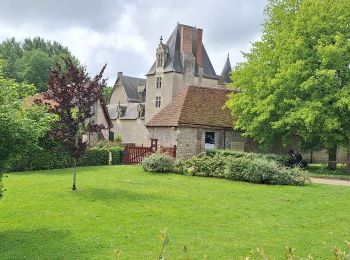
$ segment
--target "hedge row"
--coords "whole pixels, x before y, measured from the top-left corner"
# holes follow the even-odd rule
[[[69,154],[61,150],[57,149],[44,149],[40,150],[38,149],[36,150],[24,155],[19,158],[12,164],[11,171],[20,171],[41,170],[58,169],[71,167],[72,163],[72,159]],[[118,147],[109,147],[107,148],[92,148],[88,150],[84,156],[80,158],[78,162],[77,161],[78,166],[88,166],[109,165],[109,154],[111,151],[112,157],[111,165],[118,165],[122,163],[122,148]]]

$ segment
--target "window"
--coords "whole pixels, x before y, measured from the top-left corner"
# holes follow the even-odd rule
[[[214,147],[215,141],[215,133],[213,132],[205,132],[205,150],[208,150],[216,148]]]
[[[158,67],[162,67],[163,65],[163,58],[161,54],[157,54],[157,65]]]
[[[155,103],[155,107],[159,108],[160,106],[161,108],[161,97],[160,96],[156,96]]]
[[[162,78],[161,77],[157,77],[156,82],[156,88],[159,89],[161,88],[162,84]]]

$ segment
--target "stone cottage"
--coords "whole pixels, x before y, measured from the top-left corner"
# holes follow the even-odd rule
[[[130,143],[148,146],[150,143],[150,134],[146,124],[165,107],[172,102],[175,97],[183,90],[190,86],[204,86],[213,88],[224,89],[226,83],[230,82],[229,74],[232,70],[228,56],[221,75],[217,75],[213,67],[206,50],[202,41],[203,33],[202,29],[181,24],[177,24],[168,40],[164,44],[162,36],[155,53],[155,61],[147,73],[145,79],[126,76],[119,72],[116,82],[113,89],[108,107],[109,113],[114,126],[113,131],[121,136],[123,143]]]
[[[223,108],[228,98],[228,95],[235,92],[233,90],[222,88],[216,88],[200,86],[190,86],[185,88],[166,106],[149,121],[146,125],[149,131],[150,137],[157,139],[160,146],[170,147],[176,144],[178,158],[183,158],[190,157],[209,149],[233,149],[243,151],[251,151],[256,148],[253,142],[247,138],[242,137],[240,133],[232,129],[233,121],[230,111],[226,108]]]

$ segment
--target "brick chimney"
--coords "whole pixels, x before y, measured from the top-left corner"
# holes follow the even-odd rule
[[[201,29],[196,29],[195,49],[195,53],[196,65],[197,65],[201,67],[203,66],[202,61],[202,40],[203,30]]]
[[[121,78],[123,74],[123,72],[118,72],[118,78]]]
[[[180,36],[181,40],[180,45],[180,49],[182,54],[188,54],[192,53],[192,27],[184,25],[181,26]]]

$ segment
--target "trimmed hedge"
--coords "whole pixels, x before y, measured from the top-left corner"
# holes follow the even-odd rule
[[[174,158],[171,157],[165,154],[155,153],[156,154],[152,154],[143,160],[142,165],[145,171],[148,172],[163,173],[172,171],[174,162]]]
[[[176,162],[174,168],[175,172],[182,174],[195,176],[214,177],[257,183],[277,185],[304,185],[308,180],[304,172],[299,168],[288,168],[281,164],[281,161],[274,160],[275,156],[267,156],[263,154],[239,153],[216,153],[202,154],[187,160],[181,160]]]
[[[19,171],[42,170],[68,168],[72,166],[72,159],[68,153],[59,149],[43,149],[41,150],[37,149],[30,153],[26,154],[19,158],[12,164],[11,171]],[[77,163],[78,166],[88,166],[109,165],[109,151],[112,155],[112,165],[118,165],[122,163],[122,148],[118,147],[109,147],[107,148],[92,148],[87,151],[85,155],[80,158]]]

